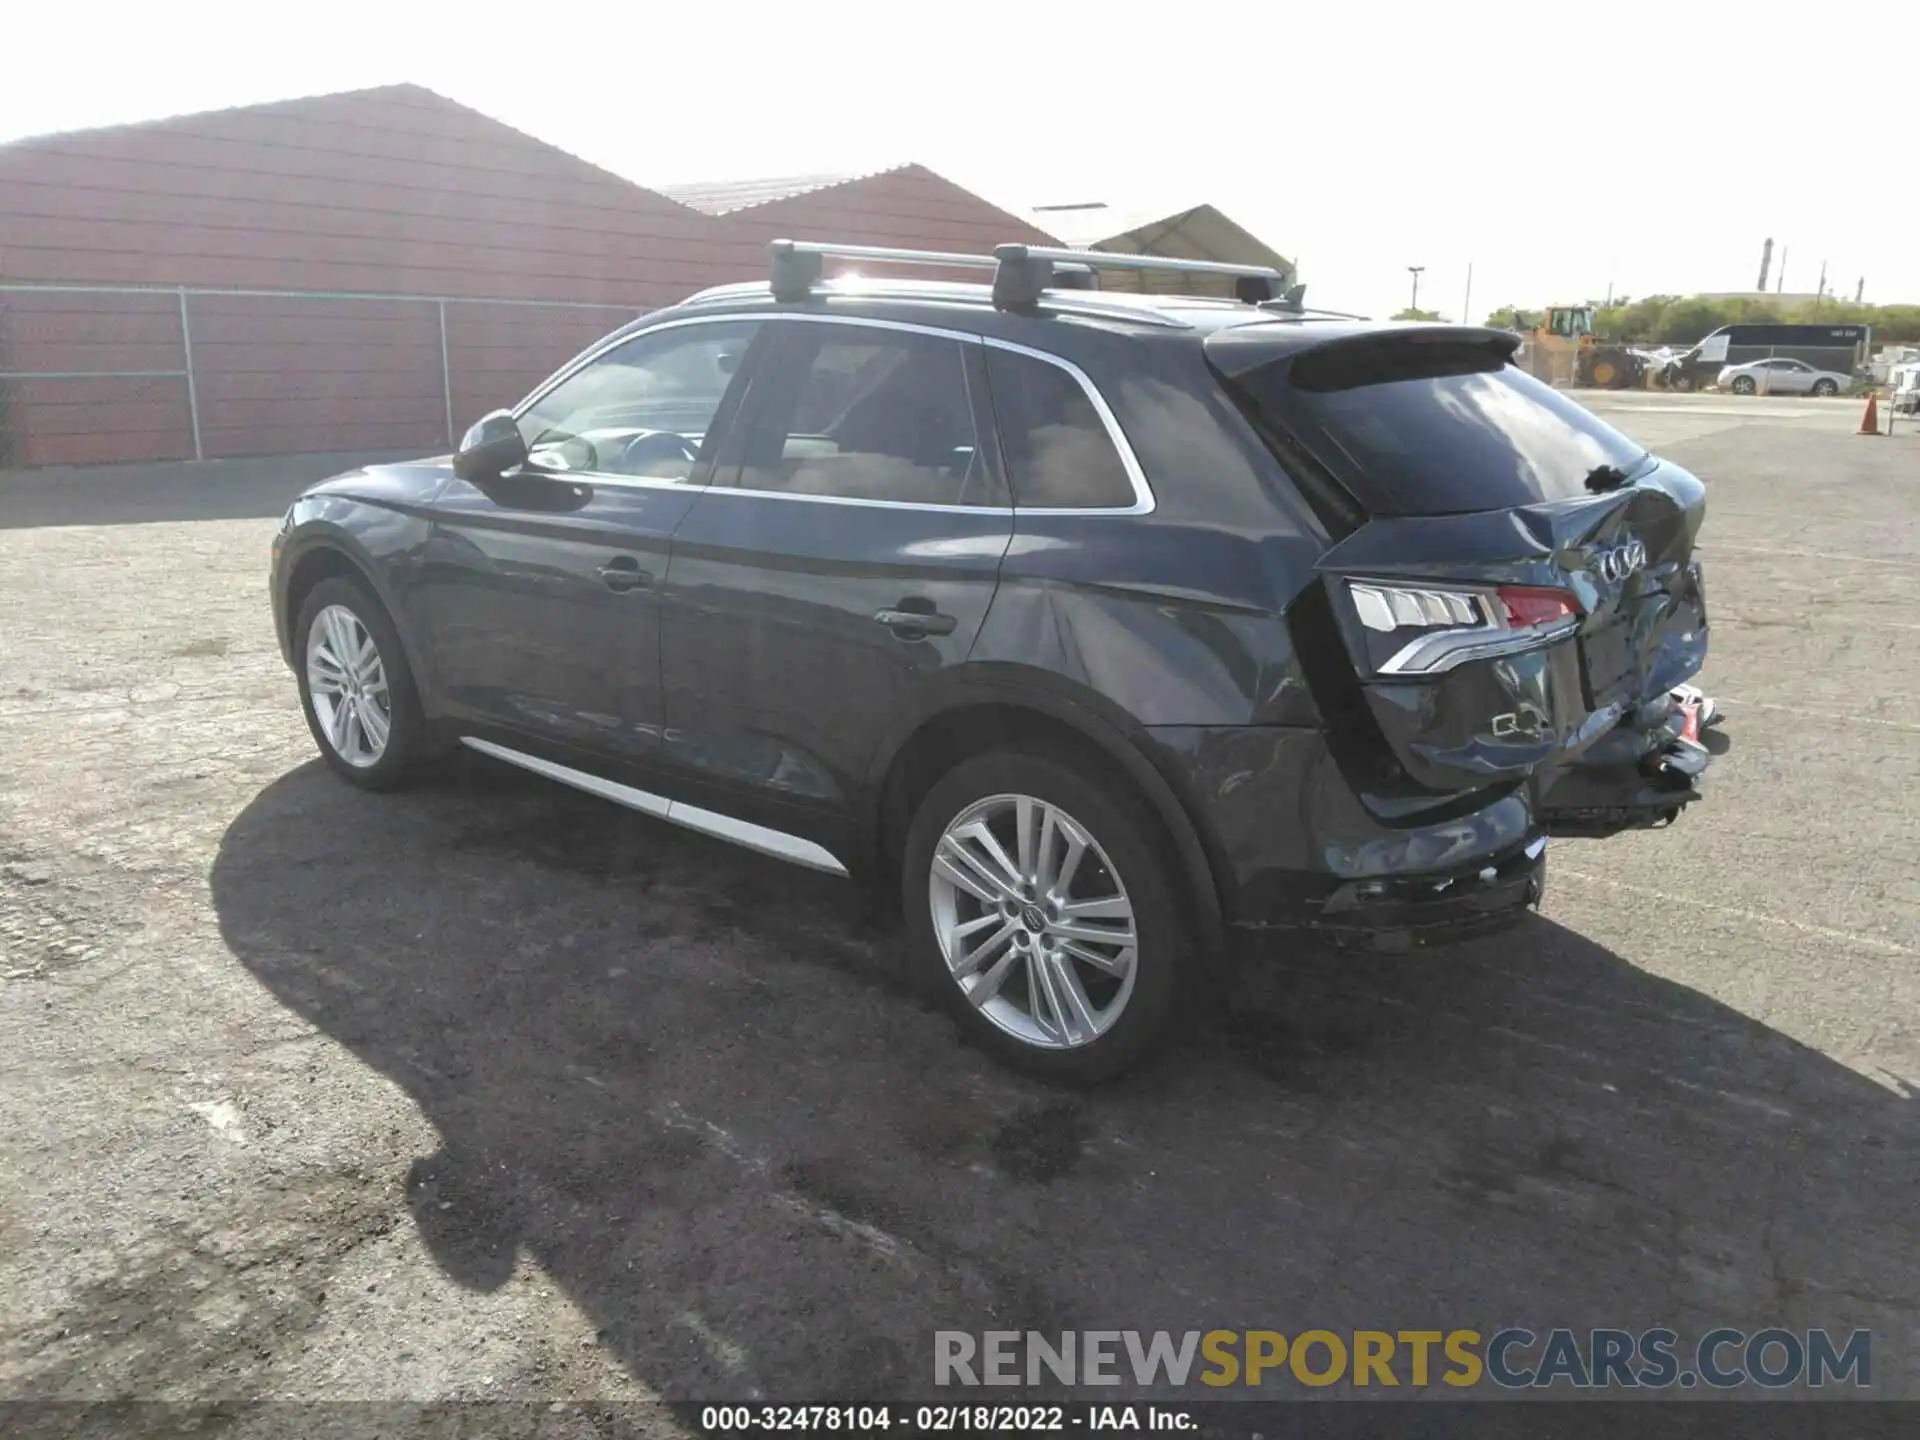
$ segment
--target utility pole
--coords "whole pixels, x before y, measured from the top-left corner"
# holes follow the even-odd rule
[[[1473,265],[1471,260],[1467,267],[1465,290],[1460,319],[1462,325],[1471,324],[1471,295],[1473,271]]]
[[[1412,276],[1412,290],[1409,308],[1418,310],[1417,302],[1419,278],[1426,266],[1410,265],[1406,267]]]
[[[1756,289],[1759,293],[1764,294],[1766,290],[1774,241],[1771,236],[1764,240],[1759,273]]]
[[[1862,301],[1864,289],[1864,278],[1863,276],[1857,280],[1854,303],[1858,305]]]
[[[1827,262],[1823,259],[1819,274],[1814,305],[1814,315],[1818,315],[1824,295]]]

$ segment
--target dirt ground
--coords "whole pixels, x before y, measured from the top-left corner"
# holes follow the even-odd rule
[[[297,473],[227,467],[211,489],[166,476],[0,478],[0,1396],[174,1399],[925,1395],[935,1329],[1393,1328],[1817,1326],[1873,1329],[1876,1394],[1920,1398],[1920,818],[1920,438],[1854,439],[1850,406],[1600,396],[1618,422],[1709,480],[1710,688],[1726,701],[1734,747],[1677,830],[1553,848],[1545,914],[1512,936],[1410,960],[1275,953],[1159,1065],[1094,1094],[1061,1092],[1005,1074],[972,1051],[898,979],[896,928],[848,886],[706,841],[478,760],[403,796],[360,795],[319,765],[273,642],[264,587],[268,537]]]

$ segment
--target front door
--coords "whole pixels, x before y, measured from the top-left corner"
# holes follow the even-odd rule
[[[993,596],[1012,528],[1002,480],[992,454],[981,347],[972,336],[908,326],[797,317],[768,323],[752,387],[706,487],[676,534],[662,629],[667,757],[725,808],[752,810],[761,822],[807,834],[809,814],[828,822],[844,813],[901,695],[939,669],[965,661]]]
[[[617,759],[646,762],[657,758],[661,720],[658,591],[666,573],[672,536],[696,500],[757,326],[751,321],[672,325],[625,341],[564,376],[522,410],[519,418],[531,459],[521,470],[485,484],[452,479],[437,501],[423,577],[431,672],[440,708],[482,729],[500,729]]]

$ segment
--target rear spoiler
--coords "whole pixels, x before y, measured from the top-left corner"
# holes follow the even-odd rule
[[[1497,364],[1505,364],[1518,349],[1522,338],[1512,332],[1488,327],[1422,323],[1311,323],[1277,321],[1224,327],[1213,332],[1204,342],[1205,358],[1218,373],[1230,379],[1279,363],[1290,366],[1305,355],[1332,361],[1369,354],[1418,352],[1425,347],[1445,347],[1451,350],[1481,349]]]

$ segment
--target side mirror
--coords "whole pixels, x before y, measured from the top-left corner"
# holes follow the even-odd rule
[[[459,478],[472,482],[493,480],[528,461],[528,451],[517,422],[507,410],[497,410],[483,417],[465,433],[453,457],[453,471]]]

